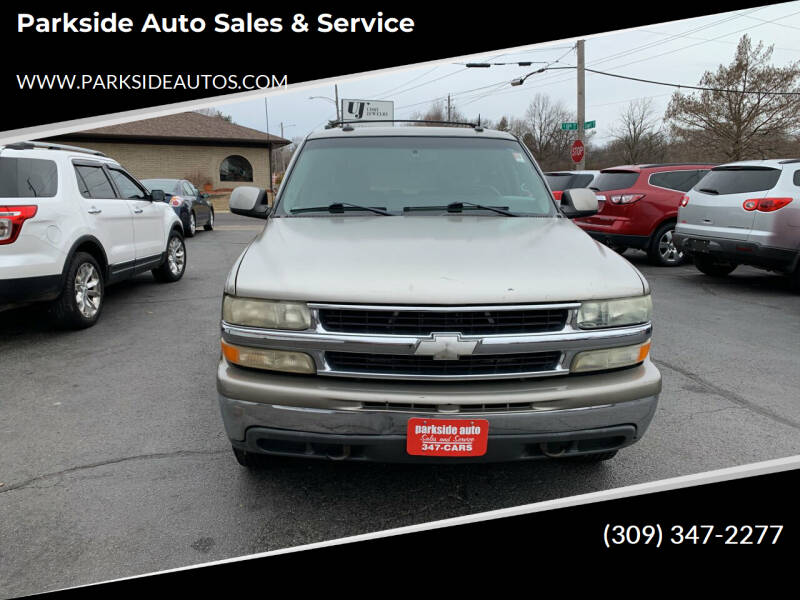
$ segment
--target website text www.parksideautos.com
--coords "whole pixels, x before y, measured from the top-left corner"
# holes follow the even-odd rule
[[[253,90],[285,87],[288,83],[286,75],[262,74],[130,74],[29,73],[16,75],[18,88],[24,90],[81,90],[134,91],[161,90]]]

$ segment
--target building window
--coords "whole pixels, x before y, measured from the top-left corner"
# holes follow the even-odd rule
[[[243,157],[238,155],[231,155],[222,161],[220,169],[220,180],[223,181],[249,182],[253,182],[253,170],[249,161]]]

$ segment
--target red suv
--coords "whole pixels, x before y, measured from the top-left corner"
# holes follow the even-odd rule
[[[597,192],[599,211],[594,216],[573,220],[577,224],[594,238],[620,252],[632,247],[644,250],[653,264],[665,266],[677,266],[684,261],[683,253],[677,250],[673,242],[673,237],[680,200],[714,165],[708,164],[651,164],[620,166],[602,170],[589,187]]]

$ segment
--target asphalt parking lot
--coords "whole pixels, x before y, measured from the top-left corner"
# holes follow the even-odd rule
[[[93,328],[78,332],[53,332],[35,306],[0,314],[0,596],[8,597],[197,563],[775,458],[800,454],[800,352],[800,300],[778,276],[742,266],[727,279],[711,280],[689,265],[671,269],[648,266],[642,253],[625,254],[650,280],[655,305],[653,357],[665,380],[658,412],[645,438],[607,463],[591,466],[553,461],[517,464],[405,466],[278,460],[269,468],[252,474],[235,463],[218,412],[214,377],[219,351],[218,319],[224,279],[230,266],[262,224],[257,221],[220,213],[215,232],[202,232],[188,241],[188,269],[181,283],[160,285],[148,274],[109,288],[101,321]]]

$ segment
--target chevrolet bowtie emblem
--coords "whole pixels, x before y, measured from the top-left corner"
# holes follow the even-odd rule
[[[420,340],[417,344],[415,351],[415,355],[428,356],[432,356],[434,360],[457,360],[460,356],[472,354],[480,341],[476,340],[463,340],[459,334],[432,333],[429,339]]]

